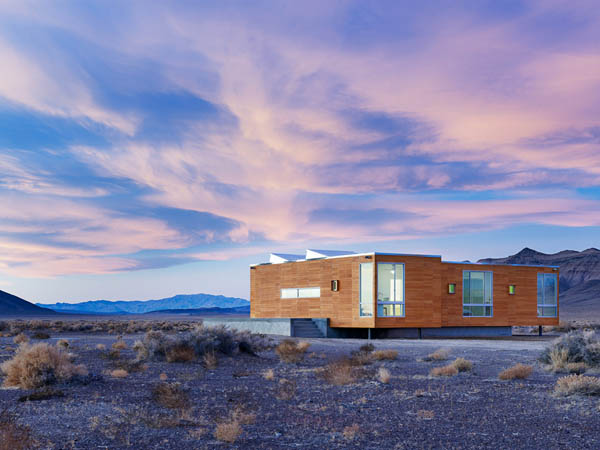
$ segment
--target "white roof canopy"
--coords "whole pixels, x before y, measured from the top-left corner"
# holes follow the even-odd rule
[[[313,259],[324,258],[336,256],[351,255],[356,253],[352,251],[330,250],[324,250],[306,249],[306,260]]]

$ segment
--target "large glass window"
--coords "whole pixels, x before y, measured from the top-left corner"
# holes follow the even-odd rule
[[[287,288],[281,289],[281,298],[284,299],[307,298],[316,298],[320,297],[320,287],[307,287],[305,288]]]
[[[377,284],[378,288],[377,299],[377,315],[380,317],[404,317],[405,313],[404,290],[404,264],[383,263],[379,263],[377,269]]]
[[[539,317],[557,317],[557,278],[556,274],[548,273],[538,273],[537,278],[537,308]]]
[[[493,314],[493,276],[492,272],[476,271],[463,271],[463,316],[468,317],[491,317]]]
[[[373,317],[373,263],[360,263],[360,289],[359,308],[361,317]]]

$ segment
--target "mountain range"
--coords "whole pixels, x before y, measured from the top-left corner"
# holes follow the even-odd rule
[[[8,293],[4,291],[0,290],[0,315],[38,315],[40,316],[57,315],[55,311],[35,305],[14,295]]]
[[[249,312],[249,302],[245,299],[233,297],[227,297],[220,295],[201,294],[181,295],[156,300],[136,301],[117,301],[99,300],[74,303],[36,304],[53,310],[68,313],[91,314],[140,314],[165,310],[181,310],[215,308],[230,308],[247,307]]]
[[[542,253],[529,248],[525,248],[516,254],[505,258],[492,258],[482,259],[477,262],[492,264],[519,264],[560,266],[559,285],[560,315],[568,319],[573,318],[584,319],[592,316],[596,318],[600,316],[600,250],[592,248],[583,251],[565,250],[552,254]]]

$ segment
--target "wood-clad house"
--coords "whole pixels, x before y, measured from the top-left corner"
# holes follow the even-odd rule
[[[270,262],[251,266],[251,318],[284,318],[326,320],[328,336],[359,336],[372,333],[376,336],[412,336],[499,335],[510,334],[511,326],[530,326],[557,325],[559,318],[558,285],[558,266],[494,265],[443,261],[439,255],[418,255],[387,253],[362,253],[316,250],[307,250],[305,255],[272,254]]]

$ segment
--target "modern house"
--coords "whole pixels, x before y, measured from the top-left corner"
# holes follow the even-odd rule
[[[269,262],[250,266],[251,290],[251,318],[284,318],[296,321],[300,329],[312,326],[317,327],[323,336],[348,336],[399,337],[511,335],[511,326],[558,325],[559,315],[558,288],[559,267],[519,265],[496,265],[443,261],[440,255],[419,255],[392,253],[360,253],[320,250],[307,250],[305,255],[272,254]]]

